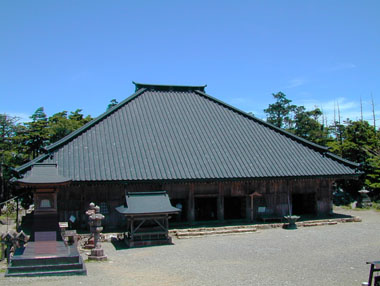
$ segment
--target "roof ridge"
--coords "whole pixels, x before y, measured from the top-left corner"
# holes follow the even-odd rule
[[[149,84],[139,83],[132,81],[133,84],[135,84],[135,91],[139,91],[139,90],[144,88],[149,90],[168,91],[195,91],[199,90],[204,92],[207,85],[197,86],[177,85],[165,85],[153,84]]]
[[[202,91],[196,90],[195,92],[231,110],[240,114],[265,126],[301,143],[302,144],[321,151],[333,159],[337,160],[347,165],[358,167],[361,165],[348,160],[347,160],[332,153],[328,152],[330,148],[315,143],[303,138],[289,132],[271,124],[250,114],[224,102]]]

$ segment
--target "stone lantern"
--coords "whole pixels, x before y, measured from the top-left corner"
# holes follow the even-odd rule
[[[361,195],[360,196],[359,201],[357,205],[358,207],[362,208],[371,207],[372,205],[371,199],[370,199],[368,195],[369,191],[364,188],[361,190],[357,192]]]
[[[100,240],[100,234],[103,229],[102,225],[101,227],[101,222],[104,218],[104,214],[103,216],[100,212],[100,206],[95,206],[92,202],[90,205],[90,209],[86,214],[90,215],[89,216],[89,220],[90,230],[94,238],[94,247],[95,248],[91,249],[91,253],[88,257],[89,260],[99,260],[97,261],[107,260],[107,256],[104,255],[104,251],[101,247]]]

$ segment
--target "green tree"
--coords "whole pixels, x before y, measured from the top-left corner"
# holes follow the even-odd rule
[[[107,111],[112,108],[118,104],[118,101],[116,99],[112,99],[108,105],[107,107]]]
[[[19,118],[5,114],[0,114],[0,199],[8,198],[8,183],[12,176],[12,168],[20,164],[25,163],[27,159],[24,155],[25,150],[25,143],[22,139],[21,135],[25,129],[25,127],[18,123]]]
[[[347,120],[345,123],[344,128],[341,128],[342,132],[342,136],[334,141],[329,142],[328,145],[331,151],[351,161],[361,164],[361,170],[365,173],[358,181],[350,181],[343,183],[345,184],[343,188],[355,196],[357,195],[357,191],[363,186],[372,191],[372,196],[378,196],[380,193],[380,169],[379,171],[380,163],[380,138],[378,134],[370,124],[366,121],[358,120],[360,121],[355,121]]]
[[[48,122],[49,130],[49,144],[53,143],[63,138],[72,132],[81,127],[85,124],[92,120],[91,116],[83,117],[85,116],[81,113],[82,109],[78,109],[75,111],[70,113],[70,115],[67,115],[67,111],[63,111],[55,114],[49,118]]]
[[[25,124],[27,127],[27,139],[26,144],[28,148],[27,152],[31,159],[35,158],[43,152],[43,148],[48,144],[49,140],[48,120],[43,107],[39,107],[31,117],[32,121]]]
[[[325,146],[331,139],[329,135],[329,129],[319,122],[320,117],[324,114],[322,112],[318,107],[308,112],[304,106],[297,106],[295,109],[294,123],[294,127],[291,131],[296,135],[311,141],[317,144]]]
[[[67,117],[67,111],[63,111],[55,114],[48,119],[49,131],[49,143],[53,143],[61,139],[67,135],[72,131],[72,127],[70,126],[70,122]]]
[[[308,112],[304,106],[298,106],[290,103],[292,102],[284,93],[280,92],[272,95],[276,99],[276,103],[271,104],[264,111],[267,115],[267,122],[284,129],[296,135],[321,145],[326,145],[331,139],[329,133],[329,129],[319,122],[320,117],[324,114],[322,112],[318,107]]]
[[[379,196],[380,190],[380,152],[378,149],[375,154],[371,154],[367,160],[367,174],[364,182],[368,189],[373,190],[377,196]]]
[[[375,148],[376,138],[375,133],[373,127],[366,121],[356,121],[346,120],[341,140],[341,153],[344,158],[355,162],[364,164],[368,157],[368,150],[372,150],[374,146]],[[340,144],[340,137],[336,139]]]
[[[289,99],[287,99],[285,93],[280,92],[271,95],[276,99],[276,103],[270,104],[268,108],[263,111],[267,114],[267,122],[272,124],[280,128],[292,129],[293,117],[296,106],[291,104],[292,101]]]
[[[14,133],[15,123],[17,122],[17,118],[9,116],[6,114],[0,114],[0,161],[0,199],[6,198],[6,189],[7,175],[8,167],[12,158],[12,137]]]
[[[68,115],[67,111],[59,112],[48,118],[45,113],[42,106],[35,111],[31,117],[31,121],[26,123],[18,123],[19,118],[0,113],[0,201],[8,197],[9,181],[14,175],[12,169],[25,163],[30,160],[35,158],[44,152],[44,147],[57,141],[66,136],[70,133],[92,120],[91,116],[84,116],[81,109],[78,109]]]

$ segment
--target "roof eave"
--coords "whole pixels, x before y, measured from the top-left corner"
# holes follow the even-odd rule
[[[55,183],[36,183],[20,182],[16,182],[20,185],[19,186],[23,187],[40,188],[44,188],[44,189],[48,188],[52,188],[60,186],[66,186],[70,184],[71,183],[71,179],[70,181]]]
[[[330,157],[332,159],[344,164],[344,165],[357,169],[358,167],[359,169],[361,165],[358,163],[353,162],[345,159],[337,155],[330,152],[326,152],[326,156]]]
[[[171,214],[176,214],[182,212],[179,210],[177,211],[163,212],[159,212],[143,213],[124,213],[118,212],[122,215],[127,216],[157,216]]]
[[[117,180],[101,181],[97,180],[91,181],[87,180],[79,181],[73,181],[72,184],[94,183],[95,184],[125,184],[125,185],[137,183],[202,183],[225,182],[237,182],[254,181],[277,180],[292,180],[315,179],[356,179],[364,173],[362,172],[356,172],[351,174],[341,174],[319,175],[297,176],[281,176],[261,177],[257,177],[225,178],[188,178],[166,179],[152,179],[130,180]]]

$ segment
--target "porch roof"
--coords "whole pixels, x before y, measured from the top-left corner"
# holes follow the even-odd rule
[[[162,191],[157,191],[153,192],[133,192],[127,193],[126,197],[126,201],[125,205],[120,206],[115,209],[120,213],[128,216],[135,215],[147,215],[168,214],[179,213],[181,210],[172,206],[170,202],[169,197],[166,192]]]
[[[15,181],[21,185],[33,186],[36,185],[60,185],[69,183],[71,180],[65,177],[58,174],[57,164],[47,164],[49,163],[39,164],[38,163],[33,165],[30,173],[24,178]]]

